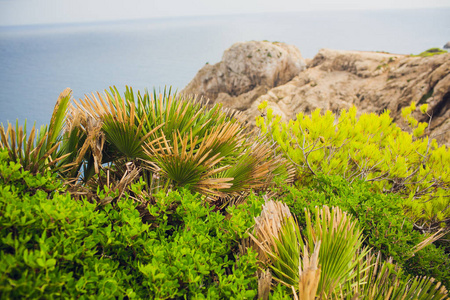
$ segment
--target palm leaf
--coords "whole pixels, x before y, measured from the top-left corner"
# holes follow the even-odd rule
[[[381,261],[381,252],[376,255],[368,253],[364,261],[364,265],[361,269],[360,279],[351,287],[354,295],[358,296],[358,299],[376,300],[380,299],[448,299],[448,293],[444,286],[439,282],[434,282],[433,278],[421,277],[410,278],[412,276],[404,276],[403,271],[400,267],[392,262],[392,258],[385,261]]]
[[[152,157],[149,163],[156,164],[160,171],[160,174],[171,180],[175,186],[180,187],[188,186],[193,190],[206,194],[218,196],[222,194],[219,190],[229,187],[230,178],[212,178],[214,174],[226,167],[219,164],[223,158],[217,154],[212,156],[209,148],[211,136],[204,139],[202,143],[198,144],[198,139],[191,134],[183,136],[174,133],[170,142],[163,134],[161,142],[155,143],[147,143],[145,151],[148,157]]]
[[[57,168],[55,165],[61,160],[65,158],[65,156],[55,156],[52,159],[52,155],[56,153],[61,142],[54,143],[51,147],[43,148],[46,145],[47,133],[40,135],[35,147],[35,127],[32,128],[28,137],[26,131],[16,123],[15,127],[12,127],[9,122],[6,131],[2,124],[0,130],[0,134],[2,142],[2,149],[6,149],[11,161],[19,162],[24,170],[27,170],[33,173],[42,172],[51,167],[56,170]]]
[[[329,295],[333,292],[335,288],[356,276],[354,269],[364,257],[368,250],[358,252],[362,245],[362,233],[353,219],[339,208],[335,207],[330,210],[326,205],[321,208],[316,208],[315,215],[315,224],[313,225],[310,212],[305,209],[306,222],[307,222],[306,234],[311,253],[313,250],[312,245],[321,240],[321,246],[319,256],[319,262],[322,274],[318,289],[325,295]]]
[[[274,238],[278,238],[281,229],[286,219],[293,218],[287,205],[281,202],[270,200],[265,196],[266,203],[263,205],[261,213],[255,220],[255,225],[252,234],[250,234],[251,242],[248,246],[254,248],[258,253],[258,257],[264,264],[268,264],[270,260],[267,253],[277,246],[276,245]]]
[[[49,128],[47,138],[47,148],[54,144],[58,141],[63,129],[65,119],[70,102],[72,91],[70,88],[66,88],[59,96],[57,101],[49,124]]]
[[[392,263],[392,259],[382,262],[380,253],[374,256],[369,250],[361,248],[361,233],[355,222],[345,213],[334,207],[330,210],[327,206],[316,208],[314,221],[309,211],[305,211],[307,225],[303,237],[300,233],[298,226],[289,211],[286,205],[280,202],[268,201],[267,200],[259,217],[255,219],[255,226],[251,235],[251,242],[243,241],[244,245],[255,248],[258,252],[258,257],[264,265],[271,269],[275,280],[291,288],[295,299],[316,299],[316,295],[321,298],[342,299],[448,299],[448,291],[439,283],[435,283],[432,278],[420,277],[404,277],[402,269]]]

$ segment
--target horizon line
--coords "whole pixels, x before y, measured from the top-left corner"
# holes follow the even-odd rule
[[[363,12],[372,11],[396,11],[419,10],[449,9],[450,9],[450,5],[448,6],[425,7],[403,8],[371,8],[365,9],[357,8],[353,9],[349,8],[341,9],[310,9],[291,11],[277,11],[255,12],[229,13],[186,15],[163,16],[130,18],[122,18],[98,20],[93,20],[62,22],[52,22],[16,24],[0,24],[0,29],[16,27],[50,26],[57,25],[65,25],[69,26],[74,25],[90,25],[122,22],[143,21],[152,21],[163,20],[178,19],[201,18],[216,17],[239,16],[251,15],[274,14],[286,14],[310,12],[319,12],[323,13],[336,12],[350,12],[365,11]]]

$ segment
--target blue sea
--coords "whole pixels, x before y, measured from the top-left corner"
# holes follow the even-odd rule
[[[60,93],[67,87],[73,88],[73,96],[77,99],[96,91],[102,91],[113,85],[123,90],[126,85],[142,90],[162,89],[166,86],[172,86],[173,90],[181,90],[206,63],[214,64],[220,61],[224,51],[236,42],[254,40],[280,41],[297,46],[305,58],[313,58],[321,48],[349,50],[380,51],[404,54],[419,53],[431,47],[441,47],[450,40],[450,7],[439,9],[319,12],[299,12],[197,17],[168,18],[128,21],[95,23],[0,27],[0,123],[13,122],[18,118],[20,125],[28,118],[28,124],[36,122],[38,126],[49,122],[54,105]]]

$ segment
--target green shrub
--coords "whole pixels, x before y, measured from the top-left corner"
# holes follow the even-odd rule
[[[391,257],[410,274],[416,276],[431,276],[440,281],[448,287],[450,286],[450,275],[448,271],[450,267],[450,260],[443,249],[439,248],[432,244],[413,255],[412,248],[419,243],[424,240],[424,236],[413,230],[413,224],[404,217],[402,207],[402,199],[396,194],[382,194],[373,192],[370,185],[361,181],[355,181],[349,184],[346,180],[338,176],[329,176],[319,175],[313,178],[307,186],[300,187],[286,186],[280,191],[282,199],[290,208],[292,213],[296,215],[300,225],[304,226],[306,222],[304,215],[304,207],[312,210],[317,206],[327,205],[340,207],[354,216],[359,222],[365,237],[365,243],[376,251],[380,251],[385,258]]]
[[[417,108],[414,103],[410,107],[403,109],[402,114],[413,130],[413,134],[403,131],[395,124],[387,111],[381,115],[371,114],[363,114],[357,118],[357,111],[355,107],[348,110],[342,110],[338,119],[330,110],[321,115],[320,109],[315,111],[309,116],[299,112],[295,121],[284,122],[269,109],[265,118],[257,117],[257,126],[271,139],[276,142],[283,153],[296,165],[298,173],[298,181],[306,182],[317,174],[339,175],[350,181],[359,179],[371,182],[374,189],[380,192],[388,192],[400,194],[406,200],[402,202],[405,211],[410,218],[426,231],[437,231],[441,226],[446,227],[445,220],[450,219],[450,150],[445,146],[439,146],[436,141],[423,136],[427,124],[419,122],[410,116]],[[260,109],[266,109],[268,102],[261,104]],[[426,113],[426,105],[419,108]]]
[[[260,213],[261,200],[253,196],[248,199],[246,204],[228,208],[229,218],[210,207],[197,195],[192,195],[186,190],[171,193],[167,196],[160,195],[156,197],[156,204],[147,208],[152,218],[150,223],[143,223],[135,204],[126,194],[120,201],[101,206],[84,201],[74,201],[69,194],[64,194],[62,186],[51,173],[34,177],[22,170],[19,164],[6,161],[5,152],[0,153],[0,293],[3,298],[80,298],[84,299],[121,298],[203,298],[218,299],[229,298],[250,299],[255,296],[257,287],[256,270],[256,253],[250,252],[237,258],[238,241],[245,235],[245,230],[253,224],[253,217]]]
[[[269,299],[274,300],[282,300],[280,299],[288,300],[292,299],[292,291],[288,289],[288,287],[284,285],[281,284],[277,284],[277,285],[273,287],[272,293],[269,295]]]

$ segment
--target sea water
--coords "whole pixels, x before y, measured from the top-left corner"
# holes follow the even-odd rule
[[[174,90],[182,90],[205,64],[213,64],[219,62],[224,51],[236,42],[254,40],[280,41],[297,46],[305,58],[313,58],[321,48],[349,50],[380,51],[403,54],[417,54],[431,47],[441,47],[450,40],[450,8],[434,9],[363,11],[272,13],[222,16],[170,18],[113,22],[76,24],[0,27],[0,123],[13,122],[18,118],[20,125],[28,118],[28,124],[35,122],[39,126],[49,122],[54,105],[60,93],[68,86],[73,90],[73,97],[77,99],[96,91],[103,91],[113,85],[123,91],[126,85],[141,90],[163,89],[171,85]]]

